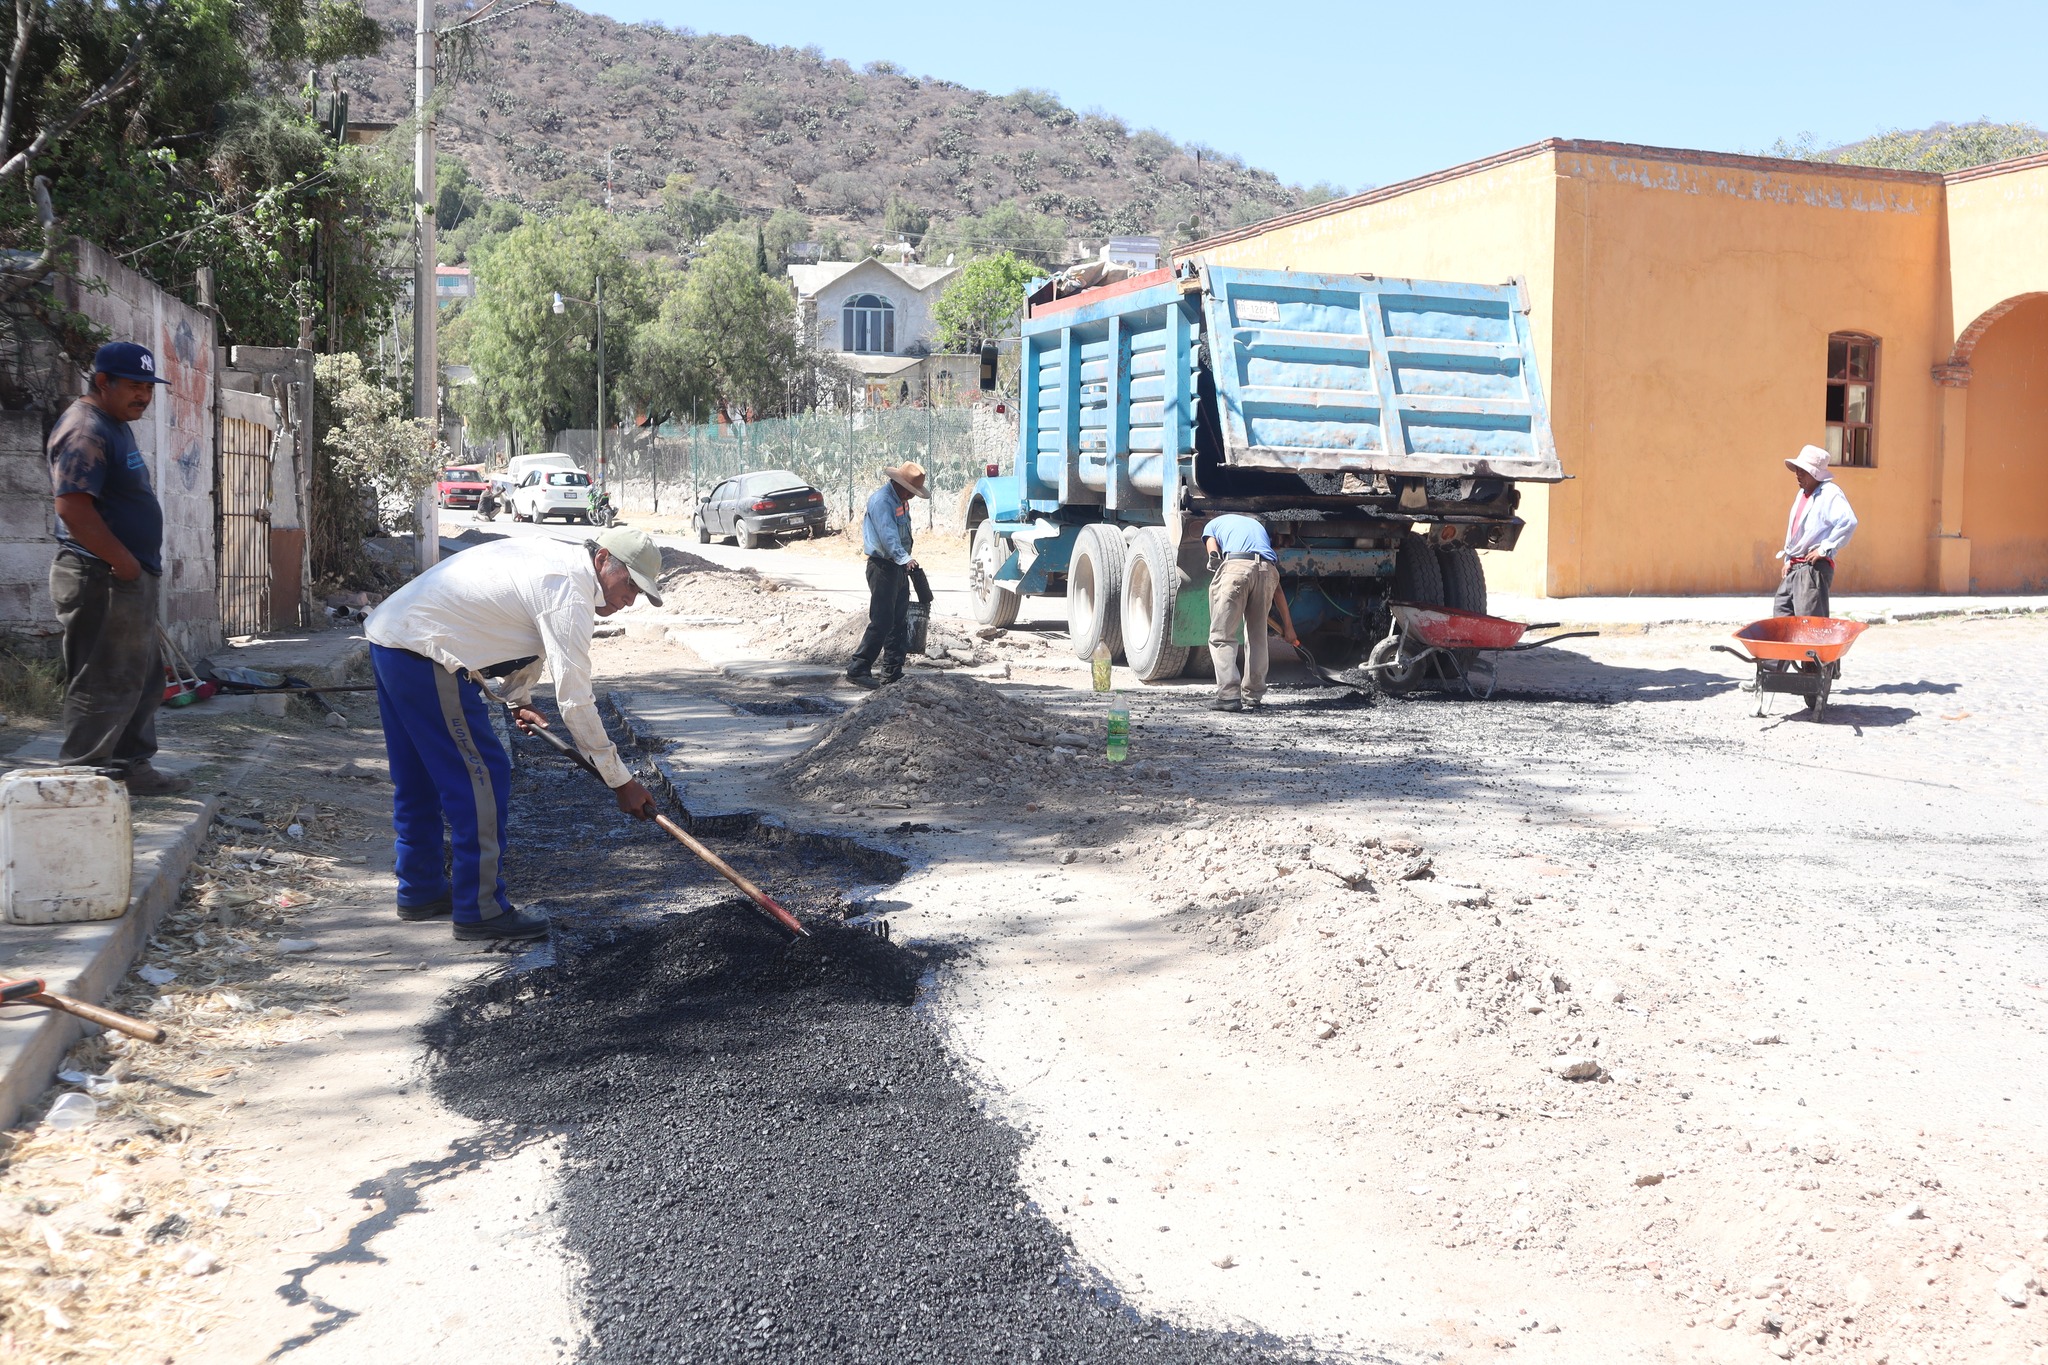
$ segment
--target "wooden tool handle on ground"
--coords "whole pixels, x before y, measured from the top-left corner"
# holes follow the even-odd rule
[[[26,1003],[60,1011],[98,1025],[150,1043],[162,1043],[167,1037],[165,1030],[111,1010],[45,991],[24,997]]]

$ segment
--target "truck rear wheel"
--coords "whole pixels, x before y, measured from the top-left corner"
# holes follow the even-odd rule
[[[1021,594],[997,586],[993,577],[1008,556],[1008,548],[996,532],[992,521],[984,520],[973,530],[970,545],[969,585],[973,615],[980,625],[995,627],[1008,627],[1016,621],[1021,604]]]
[[[1389,591],[1393,600],[1426,605],[1445,605],[1444,584],[1439,562],[1432,547],[1424,537],[1411,532],[1401,537]]]
[[[1149,683],[1178,676],[1187,662],[1188,647],[1172,644],[1174,608],[1178,592],[1177,557],[1163,529],[1148,527],[1139,531],[1130,545],[1125,567],[1120,624],[1129,665],[1141,681]]]
[[[1488,602],[1483,563],[1477,550],[1463,547],[1438,548],[1437,558],[1446,606],[1483,615],[1487,613]]]
[[[1112,659],[1120,659],[1123,652],[1119,613],[1125,555],[1123,537],[1112,527],[1093,525],[1082,528],[1069,565],[1067,597],[1070,640],[1077,658],[1090,659],[1098,642],[1107,645]]]

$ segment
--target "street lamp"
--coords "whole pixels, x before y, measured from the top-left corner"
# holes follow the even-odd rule
[[[605,386],[605,357],[602,303],[602,275],[596,279],[595,299],[587,300],[566,296],[556,290],[552,295],[552,313],[564,316],[568,302],[582,303],[594,307],[596,322],[597,373],[596,380],[596,426],[597,466],[596,481],[600,494],[606,490],[606,456],[605,441],[606,419]]]

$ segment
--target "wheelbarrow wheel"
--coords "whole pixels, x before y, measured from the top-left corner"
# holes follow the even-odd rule
[[[1831,689],[1832,677],[1824,673],[1819,691],[1811,695],[1808,700],[1809,720],[1816,722],[1821,720]]]
[[[1364,670],[1382,692],[1393,695],[1405,692],[1415,683],[1421,671],[1419,659],[1402,657],[1402,640],[1400,634],[1391,634],[1374,645],[1364,666]]]

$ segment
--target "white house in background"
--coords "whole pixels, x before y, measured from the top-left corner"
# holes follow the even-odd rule
[[[849,368],[872,377],[896,373],[933,350],[932,307],[959,268],[892,264],[869,258],[858,262],[833,262],[789,265],[788,272],[798,293],[801,326],[806,344],[835,354]]]

